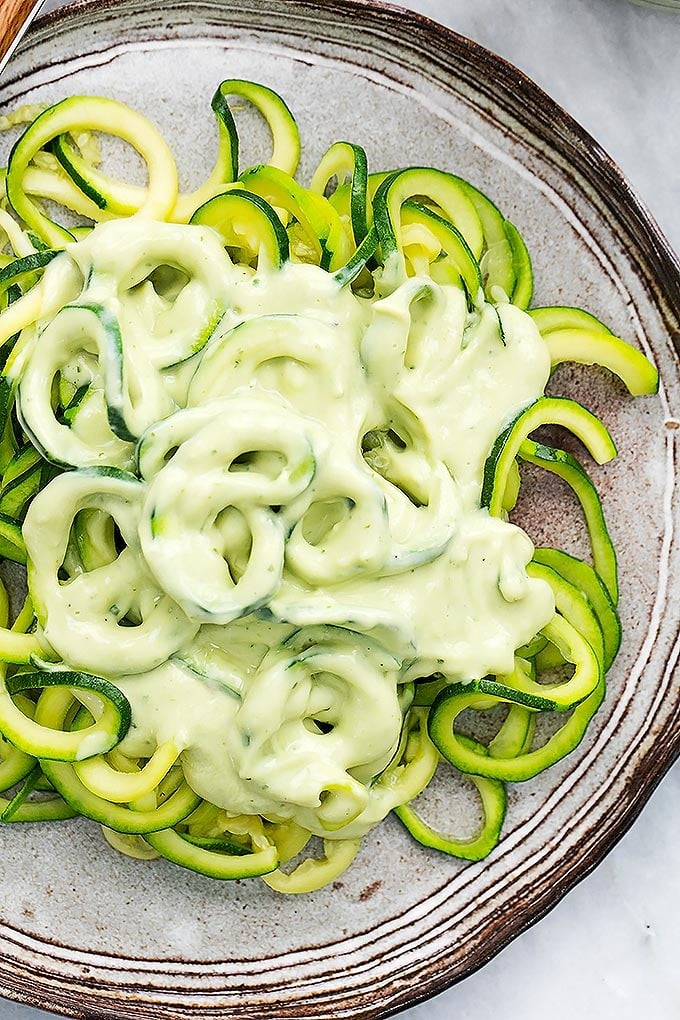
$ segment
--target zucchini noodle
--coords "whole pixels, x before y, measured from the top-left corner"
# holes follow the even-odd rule
[[[617,454],[604,423],[574,400],[544,394],[553,369],[564,361],[600,366],[619,377],[633,397],[657,392],[658,374],[646,358],[586,311],[555,306],[527,310],[534,288],[529,252],[518,230],[475,185],[440,169],[417,167],[372,173],[362,147],[340,140],[325,153],[308,186],[296,179],[301,144],[294,117],[282,99],[261,84],[228,79],[212,99],[220,139],[213,170],[196,192],[181,195],[173,152],[151,121],[112,98],[76,97],[3,117],[0,130],[24,127],[0,179],[0,556],[24,568],[29,596],[11,628],[7,591],[0,585],[0,823],[55,822],[81,815],[99,822],[111,847],[139,861],[166,860],[215,879],[260,877],[278,893],[306,893],[333,882],[352,863],[366,834],[393,812],[417,842],[453,857],[481,861],[502,838],[507,782],[528,781],[575,749],[600,705],[621,638],[616,556],[596,488],[576,456],[531,438],[545,423],[573,433],[599,465]],[[510,518],[526,462],[560,476],[581,502],[593,565],[554,548],[538,549]],[[467,775],[477,805],[439,830],[418,800],[440,769]],[[267,164],[241,168],[232,96],[253,105],[270,128],[271,153]],[[146,186],[129,185],[102,168],[99,131],[133,146],[148,166]],[[543,713],[558,714],[547,741],[538,736]],[[469,717],[487,716],[482,741]]]

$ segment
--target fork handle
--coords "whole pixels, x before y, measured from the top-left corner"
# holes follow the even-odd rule
[[[30,16],[42,3],[35,0],[0,0],[0,62],[10,49],[15,40],[19,35]]]

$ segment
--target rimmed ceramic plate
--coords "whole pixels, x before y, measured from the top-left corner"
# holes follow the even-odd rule
[[[199,181],[214,155],[215,137],[209,103],[216,85],[226,77],[254,78],[279,90],[296,112],[304,141],[303,176],[332,141],[343,137],[365,145],[375,170],[417,162],[454,170],[484,189],[519,227],[533,252],[537,283],[536,302],[584,305],[651,355],[662,370],[661,396],[632,401],[617,382],[596,369],[561,373],[558,386],[603,415],[618,441],[622,456],[606,469],[594,470],[620,554],[624,643],[610,680],[606,704],[578,751],[545,776],[512,789],[503,839],[491,859],[469,866],[416,847],[394,819],[367,838],[355,866],[331,888],[309,897],[281,898],[257,882],[221,885],[161,863],[142,864],[119,857],[104,844],[95,824],[3,829],[0,910],[0,994],[71,1015],[125,1018],[230,1017],[256,1019],[381,1017],[433,994],[480,966],[552,906],[601,859],[630,824],[680,748],[680,704],[676,663],[680,602],[668,594],[679,581],[674,461],[680,404],[677,344],[680,337],[680,275],[664,241],[601,149],[530,81],[491,53],[415,15],[384,6],[347,0],[165,0],[115,0],[75,5],[34,28],[1,83],[2,108],[79,93],[105,94],[131,103],[153,117],[173,143],[187,186]],[[522,511],[533,536],[584,552],[582,526],[564,490],[528,477]],[[455,826],[461,795],[453,780],[440,784],[429,802],[434,816]],[[265,139],[246,125],[253,160],[263,156]]]

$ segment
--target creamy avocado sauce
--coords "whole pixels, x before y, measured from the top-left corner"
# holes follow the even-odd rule
[[[203,798],[231,813],[294,819],[313,832],[336,837],[361,835],[395,806],[376,779],[389,765],[399,744],[412,681],[436,673],[455,681],[511,672],[515,652],[549,622],[555,609],[549,586],[525,574],[533,546],[522,530],[479,509],[484,464],[496,437],[517,412],[542,394],[551,369],[547,348],[531,318],[510,304],[480,304],[471,314],[459,289],[412,277],[386,297],[356,297],[316,266],[289,263],[280,271],[257,272],[234,266],[212,230],[131,220],[101,225],[47,269],[42,286],[47,306],[59,305],[49,283],[65,278],[61,259],[72,259],[87,285],[75,304],[105,311],[62,310],[43,325],[42,335],[17,365],[18,406],[27,430],[51,456],[79,469],[52,482],[34,501],[25,524],[31,580],[44,639],[65,663],[105,676],[120,687],[133,707],[133,726],[120,749],[133,756],[150,755],[162,742],[176,743],[188,781]],[[97,574],[76,566],[66,582],[61,575],[77,513],[88,506],[112,515],[124,537],[126,550]],[[56,373],[92,382],[87,399],[70,425],[56,420],[48,397]],[[102,479],[87,470],[103,463],[137,471],[142,481]],[[125,423],[130,438],[111,428],[112,413]]]

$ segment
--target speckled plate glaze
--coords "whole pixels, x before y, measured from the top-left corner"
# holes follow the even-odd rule
[[[379,1017],[416,1003],[478,968],[550,908],[607,853],[633,820],[680,749],[680,704],[677,669],[680,600],[668,596],[679,584],[675,447],[680,411],[678,357],[675,346],[680,340],[680,272],[662,237],[605,153],[570,118],[519,72],[488,52],[418,16],[369,2],[280,0],[113,0],[75,5],[44,20],[31,32],[1,83],[1,108],[78,93],[107,94],[132,103],[158,122],[175,147],[186,185],[197,182],[211,161],[216,140],[208,102],[216,85],[225,77],[252,77],[281,91],[298,116],[305,147],[302,172],[306,176],[330,141],[345,137],[365,145],[375,169],[414,163],[440,166],[468,177],[489,194],[520,227],[534,256],[538,302],[583,304],[653,356],[663,373],[661,397],[632,401],[617,382],[598,370],[560,371],[557,389],[577,395],[608,422],[622,452],[615,464],[594,471],[620,554],[624,645],[610,678],[608,699],[582,745],[570,758],[533,783],[512,788],[503,840],[489,861],[469,866],[416,847],[394,819],[368,837],[353,868],[330,889],[309,897],[282,899],[258,882],[221,885],[161,863],[141,864],[116,856],[90,822],[3,830],[0,908],[0,994],[77,1017],[270,1020]],[[521,510],[532,536],[584,552],[581,524],[566,493],[556,483],[527,476]],[[432,816],[455,827],[462,795],[452,777],[429,795]],[[256,133],[244,156],[256,160],[265,139]]]

